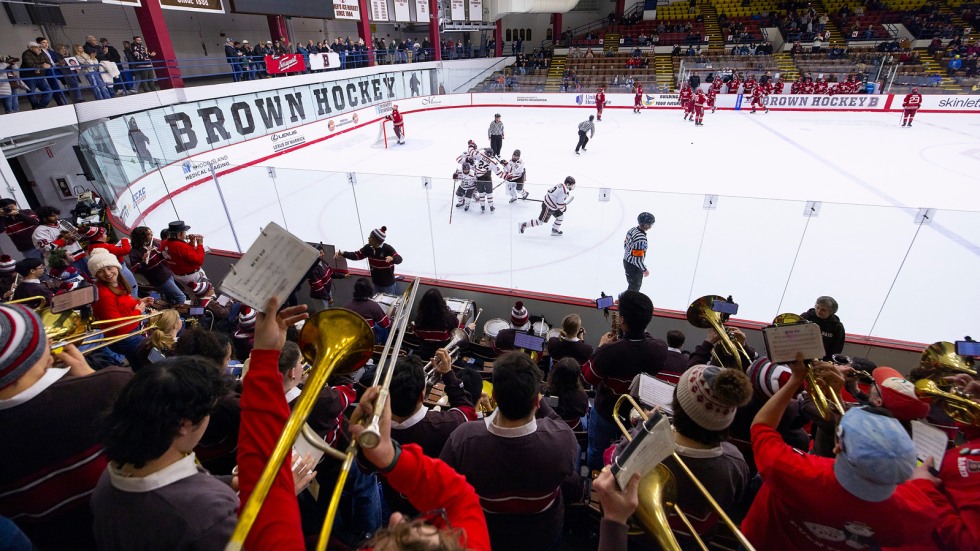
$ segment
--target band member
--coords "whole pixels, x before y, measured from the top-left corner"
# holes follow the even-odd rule
[[[385,310],[372,298],[375,294],[373,284],[366,278],[358,278],[354,284],[352,300],[342,307],[361,315],[375,334],[376,341],[379,345],[384,343],[391,326],[391,321]]]
[[[692,103],[693,97],[693,92],[689,84],[685,82],[679,94],[679,99],[684,115],[684,120],[694,120]]]
[[[642,108],[642,104],[643,92],[642,84],[637,83],[635,90],[634,105],[633,112],[638,114]]]
[[[458,199],[455,208],[464,207],[464,211],[468,211],[476,186],[476,176],[473,174],[470,162],[463,162],[461,169],[456,171],[453,175],[453,179],[457,184],[456,195]]]
[[[153,232],[149,227],[141,226],[133,229],[131,233],[132,241],[132,248],[129,255],[129,262],[133,272],[142,275],[155,289],[160,294],[162,299],[174,305],[183,305],[186,300],[186,296],[174,279],[172,272],[161,252],[154,247],[153,240]]]
[[[165,233],[167,237],[161,241],[160,251],[172,271],[174,279],[192,292],[197,285],[207,280],[207,276],[203,269],[205,254],[202,235],[185,233],[191,228],[180,220],[170,222]],[[213,290],[210,295],[203,298],[210,299],[214,298]]]
[[[37,211],[37,215],[40,221],[39,225],[35,227],[32,236],[34,247],[41,251],[46,261],[54,249],[65,249],[70,264],[83,260],[86,255],[78,241],[82,238],[76,231],[68,231],[59,223],[60,209],[49,206],[42,206]]]
[[[385,118],[392,121],[398,144],[404,144],[404,124],[403,117],[399,111],[398,106],[396,105],[392,107],[392,113]]]
[[[597,111],[597,120],[600,121],[602,120],[602,115],[606,102],[606,98],[604,92],[604,88],[600,86],[597,93],[595,97],[595,103]]]
[[[359,260],[368,259],[372,282],[379,293],[397,294],[394,272],[394,266],[401,263],[403,259],[391,245],[385,243],[387,229],[385,225],[380,228],[372,230],[367,244],[357,251],[349,252],[343,252],[338,250],[335,254],[335,259],[344,258],[351,260]]]
[[[542,203],[541,211],[539,217],[519,224],[519,230],[522,235],[528,227],[534,227],[547,223],[551,216],[555,216],[555,220],[552,227],[551,236],[561,236],[563,233],[560,229],[564,219],[564,214],[572,198],[569,192],[574,189],[576,184],[575,179],[571,176],[567,176],[563,183],[555,186],[548,190]]]
[[[121,272],[123,276],[132,288],[132,296],[138,297],[138,283],[133,273],[125,263],[125,260],[131,251],[130,239],[124,238],[120,239],[117,244],[107,244],[108,234],[105,228],[96,226],[92,226],[87,229],[85,236],[89,243],[87,250],[88,254],[92,254],[93,250],[97,248],[103,248],[115,255],[121,266]]]
[[[511,161],[502,160],[501,163],[504,168],[501,172],[501,176],[507,183],[507,192],[510,197],[509,203],[513,203],[520,199],[527,199],[529,193],[524,190],[524,184],[526,177],[526,173],[520,150],[515,148]]]
[[[416,316],[413,322],[413,331],[416,337],[423,341],[416,354],[424,360],[430,359],[437,349],[446,346],[452,338],[453,329],[461,328],[461,320],[451,311],[439,290],[434,288],[426,291],[419,303]]]
[[[0,199],[0,232],[7,233],[17,249],[24,257],[42,258],[42,254],[34,245],[32,238],[35,229],[40,223],[39,217],[32,211],[28,209],[21,210],[13,198]]]
[[[694,112],[695,126],[702,126],[703,122],[704,110],[707,98],[702,90],[698,89],[692,101]]]
[[[761,107],[768,113],[769,111],[768,107],[764,105],[763,100],[765,93],[761,87],[755,86],[753,90],[752,95],[751,105],[752,109],[751,113],[755,114],[757,105]]]
[[[910,93],[904,97],[903,106],[902,127],[906,126],[911,127],[912,122],[917,110],[922,106],[922,95],[918,93],[917,88],[912,88]]]

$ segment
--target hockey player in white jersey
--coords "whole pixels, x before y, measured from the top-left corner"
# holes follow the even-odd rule
[[[470,206],[476,184],[476,178],[472,170],[469,162],[463,162],[462,167],[454,173],[453,178],[457,185],[456,194],[458,201],[455,206],[457,208],[464,207],[464,211],[468,211]]]
[[[475,165],[478,152],[477,144],[473,140],[469,140],[466,151],[463,152],[456,160],[460,166],[464,163],[468,163],[472,165]]]
[[[499,161],[503,167],[498,175],[507,182],[506,188],[509,196],[510,196],[509,203],[513,203],[520,199],[526,199],[529,193],[523,189],[526,176],[526,173],[520,150],[515,150],[510,161],[505,160]]]
[[[482,213],[486,211],[486,207],[485,203],[489,203],[491,213],[495,211],[493,193],[492,168],[496,161],[493,156],[493,150],[487,147],[482,154],[478,154],[476,158],[476,162],[473,168],[476,178],[476,188],[477,198],[480,203]]]
[[[571,176],[567,176],[563,183],[550,188],[545,195],[542,205],[539,217],[519,224],[519,230],[522,235],[527,228],[541,225],[547,223],[551,216],[555,216],[551,234],[553,236],[561,236],[563,233],[560,229],[564,219],[564,214],[568,205],[573,199],[569,192],[574,189],[576,184],[575,179]]]

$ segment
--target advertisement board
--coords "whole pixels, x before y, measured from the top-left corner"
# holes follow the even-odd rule
[[[279,74],[301,72],[306,70],[304,58],[301,54],[288,54],[280,56],[275,56],[265,55],[266,70],[270,74]]]

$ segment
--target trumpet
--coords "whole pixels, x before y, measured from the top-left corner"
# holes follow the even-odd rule
[[[973,427],[980,427],[980,403],[972,397],[957,389],[946,391],[941,390],[933,380],[927,378],[916,381],[915,386],[915,392],[916,396],[927,401],[934,399],[938,400],[946,414],[958,422]]]
[[[807,381],[810,394],[821,418],[828,421],[834,412],[844,414],[845,408],[841,399],[837,392],[817,377],[813,365],[813,358],[805,361],[807,368]],[[777,316],[773,321],[773,325],[785,325],[801,323],[810,323],[797,314],[791,313],[785,313]]]
[[[449,354],[451,362],[455,360],[462,348],[462,343],[469,342],[469,337],[462,328],[457,328],[452,331],[452,338],[445,348]],[[430,388],[439,382],[439,374],[434,365],[434,358],[424,365],[423,369],[426,379],[426,387]]]
[[[639,501],[637,516],[643,526],[659,544],[661,549],[669,551],[680,551],[681,547],[670,527],[665,509],[670,508],[681,520],[702,549],[708,549],[688,518],[677,504],[677,485],[673,473],[661,462],[654,469],[643,476],[638,487]],[[705,500],[745,549],[749,551],[754,551],[754,548],[677,453],[673,451],[670,456],[700,492]],[[619,396],[614,407],[614,420],[627,439],[632,441],[632,437],[618,414],[624,401],[628,401],[633,409],[637,411],[644,423],[649,417],[629,394]]]

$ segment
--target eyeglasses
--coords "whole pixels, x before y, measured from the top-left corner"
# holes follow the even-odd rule
[[[448,518],[447,511],[443,508],[441,508],[421,513],[412,520],[412,522],[422,523],[430,525],[440,530],[447,529],[452,527]]]

